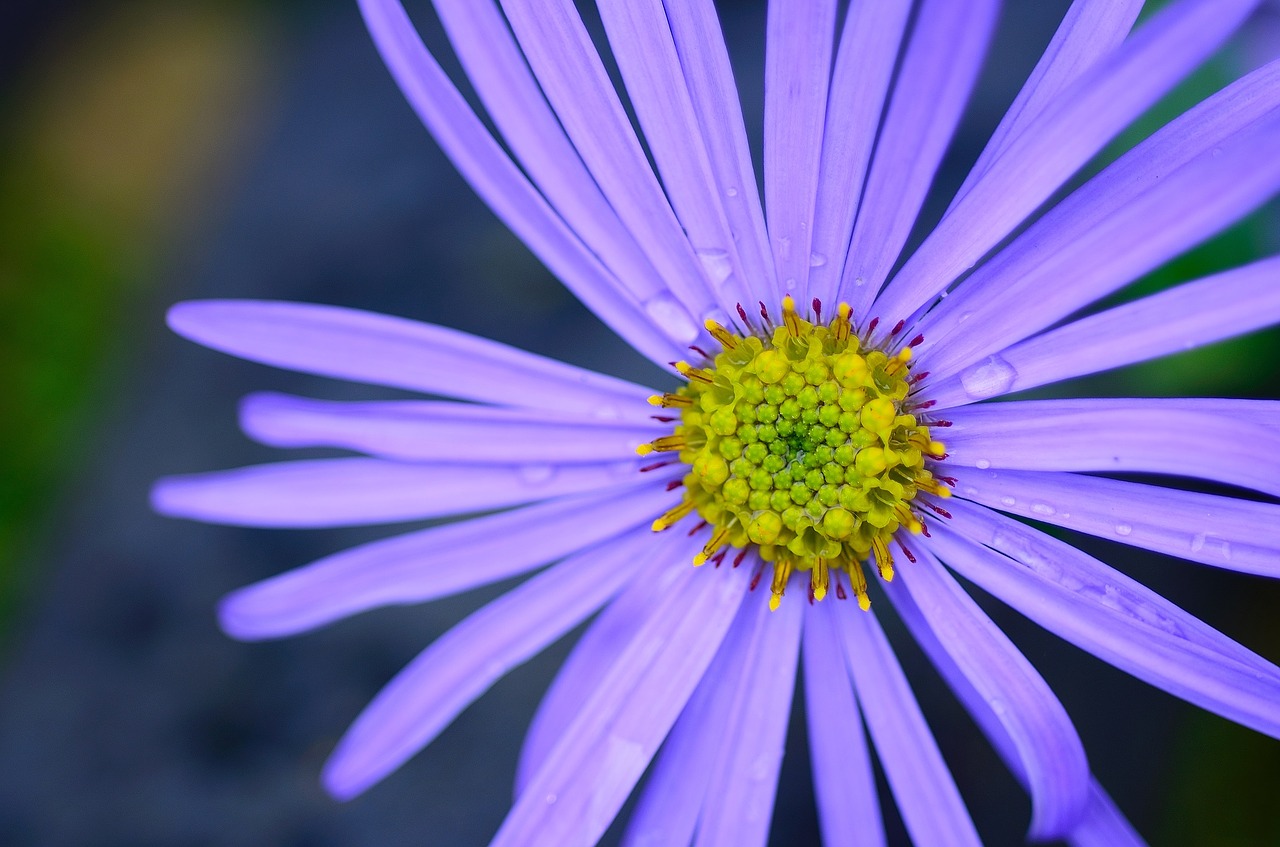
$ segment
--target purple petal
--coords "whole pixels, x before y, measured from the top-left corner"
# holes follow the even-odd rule
[[[152,490],[152,508],[164,515],[232,525],[291,528],[385,523],[432,518],[500,508],[583,491],[594,491],[647,480],[637,473],[637,463],[489,465],[403,463],[369,458],[346,458],[284,462],[160,479]]]
[[[835,615],[858,613],[828,600],[810,605],[806,614],[803,649],[805,694],[814,789],[823,844],[829,847],[884,847],[885,838],[875,782],[860,713],[855,701]]]
[[[1067,713],[1047,684],[1022,654],[932,556],[921,549],[917,562],[901,569],[899,580],[883,585],[901,618],[968,708],[997,743],[1005,757],[1017,760],[1016,770],[1032,797],[1033,811],[1028,839],[1049,840],[1066,836],[1080,820],[1088,800],[1090,777],[1084,748]],[[958,686],[952,677],[958,674],[968,685]],[[986,726],[993,720],[1000,728]]]
[[[926,338],[919,351],[936,377],[949,375],[1063,318],[1079,308],[1115,290],[1241,218],[1272,195],[1280,184],[1280,157],[1273,155],[1280,139],[1280,61],[1238,81],[1166,126],[1064,200],[971,276],[921,321],[919,328]]]
[[[583,692],[595,691],[618,658],[619,645],[630,643],[655,613],[659,604],[683,571],[670,563],[690,561],[699,546],[681,535],[670,531],[658,538],[658,544],[669,544],[667,556],[655,556],[652,561],[639,567],[632,582],[588,627],[562,666],[542,700],[526,735],[516,773],[515,796],[522,794],[535,774],[541,770],[551,752],[580,713],[584,704]]]
[[[706,791],[710,801],[704,804],[695,844],[699,847],[763,847],[768,837],[791,706],[805,604],[798,599],[783,603],[775,613],[761,596],[751,599],[745,632],[734,632],[745,640],[747,659],[737,674],[735,696],[728,710],[718,717],[724,722],[724,739]],[[733,681],[724,678],[721,684],[734,685]]]
[[[559,499],[517,510],[435,527],[354,547],[233,592],[220,605],[220,623],[230,635],[243,639],[273,638],[296,634],[378,606],[423,602],[517,575],[588,546],[632,531],[643,535],[649,531],[643,524],[669,505],[670,497],[661,486],[646,486],[603,497],[597,494]]]
[[[860,705],[883,769],[912,842],[920,844],[980,845],[979,838],[954,782],[892,650],[872,612],[849,611],[838,616],[847,661]]]
[[[742,633],[750,628],[755,611],[754,604],[744,603],[739,610],[719,650],[664,744],[629,822],[623,840],[623,847],[684,847],[691,844],[719,750],[725,738],[725,715],[736,692],[728,681],[739,677],[744,663],[752,660]]]
[[[880,120],[912,6],[909,0],[852,3],[848,8],[833,70],[822,147],[809,274],[809,294],[826,302],[834,302]]]
[[[1262,328],[1280,321],[1280,257],[1275,257],[1173,288],[1082,319],[1009,347],[993,359],[927,385],[927,394],[940,410],[990,396],[992,388],[1004,394],[1175,353]],[[1000,371],[1000,380],[984,380],[982,375]]]
[[[671,202],[713,285],[720,304],[751,302],[741,261],[721,199],[722,193],[701,133],[697,129],[699,122],[661,0],[639,0],[627,4],[598,0],[596,4],[629,96]]]
[[[1091,787],[1089,802],[1084,819],[1067,840],[1071,847],[1146,847],[1146,843],[1118,809],[1100,784],[1094,781]]]
[[[810,262],[811,242],[837,10],[835,0],[809,0],[803,3],[768,3],[765,61],[764,150],[765,207],[780,287],[776,298],[789,291],[804,299]]]
[[[508,464],[533,460],[570,463],[624,460],[635,455],[636,446],[662,435],[665,429],[651,420],[647,426],[581,419],[578,415],[457,403],[421,401],[357,402],[322,401],[271,393],[257,393],[244,398],[240,412],[242,429],[256,440],[277,447],[323,446],[350,449],[381,457],[411,461],[443,461]]]
[[[534,844],[594,844],[607,829],[696,687],[721,643],[747,588],[746,574],[732,570],[694,569],[682,563],[671,566],[681,574],[667,589],[656,611],[626,645],[616,645],[616,661],[592,691],[581,691],[582,708],[517,800],[493,841],[494,847]]]
[[[856,316],[863,317],[905,243],[972,90],[998,16],[998,1],[985,0],[957,3],[952,0],[926,0],[919,9],[877,145],[841,280],[841,296],[847,299]]]
[[[179,303],[170,309],[167,322],[174,331],[199,344],[252,361],[313,374],[478,401],[580,414],[603,419],[624,418],[627,410],[646,410],[648,389],[451,329],[394,317],[336,307],[287,302],[210,300]]]
[[[773,298],[775,290],[775,276],[754,169],[731,65],[712,0],[664,0],[665,11],[697,117],[695,125],[702,135],[732,231],[738,238],[739,257],[746,277],[743,283],[752,293],[752,301]],[[702,250],[700,257],[713,283],[724,271],[715,251]]]
[[[1184,0],[1151,19],[1135,35],[1059,95],[988,167],[949,213],[876,304],[876,313],[889,321],[907,317],[996,246],[1106,144],[1223,44],[1245,19],[1259,0]],[[1125,27],[1137,10],[1129,4],[1115,23]],[[1112,43],[1116,29],[1108,27],[1105,43]]]
[[[697,320],[714,306],[702,269],[644,153],[605,68],[571,0],[502,0],[502,7],[528,61],[568,135],[606,197],[666,281],[675,299],[664,295],[643,305],[656,322],[669,328],[673,337],[700,330]]]
[[[492,137],[421,42],[402,6],[389,0],[360,0],[360,7],[371,34],[388,67],[413,108],[454,165],[482,199],[579,299],[631,344],[655,362],[665,362],[694,336],[684,337],[688,328],[671,324],[656,328],[638,304],[620,290],[619,284],[552,209]]]
[[[436,10],[470,82],[512,152],[551,205],[637,302],[644,302],[667,290],[666,285],[603,195],[544,98],[494,0],[434,0]],[[399,1],[387,0],[387,7],[396,10]]]
[[[492,684],[567,632],[602,605],[630,578],[634,558],[654,549],[646,535],[634,534],[588,549],[536,576],[467,617],[432,644],[392,679],[362,712],[338,744],[324,769],[323,783],[335,797],[346,801],[390,774],[430,742]]]
[[[1280,737],[1280,669],[1156,594],[1073,547],[972,503],[954,502],[947,507],[954,517],[928,544],[951,568],[1052,632],[1134,676],[1198,706],[1273,737]]]
[[[1181,408],[1178,400],[1119,399],[1022,401],[962,407],[946,412],[954,426],[946,432],[947,465],[1014,470],[1144,472],[1200,478],[1245,487],[1280,497],[1280,482],[1267,463],[1258,461],[1259,455],[1280,455],[1280,433],[1232,416]]]
[[[1075,0],[1035,68],[989,140],[948,210],[953,209],[990,167],[1027,129],[1045,110],[1056,103],[1066,89],[1123,43],[1143,5],[1143,0]]]
[[[957,481],[956,495],[996,509],[1127,544],[1226,569],[1272,577],[1280,577],[1280,505],[1264,503],[1076,474],[958,469],[947,470]]]

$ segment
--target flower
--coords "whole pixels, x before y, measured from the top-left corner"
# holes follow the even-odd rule
[[[1247,214],[1280,189],[1280,63],[1254,70],[1182,115],[1036,217],[1082,165],[1234,33],[1256,2],[1179,0],[1130,33],[1140,2],[1077,2],[937,226],[899,267],[899,258],[977,75],[998,13],[995,0],[899,2],[851,4],[838,34],[836,2],[769,4],[762,209],[728,60],[711,1],[599,3],[601,18],[656,174],[572,2],[437,0],[436,9],[471,84],[506,146],[498,143],[424,47],[398,1],[361,2],[377,46],[413,107],[472,186],[573,292],[635,348],[684,377],[675,390],[653,391],[439,327],[343,309],[293,303],[212,301],[175,305],[169,324],[197,343],[277,367],[440,395],[454,400],[333,403],[264,393],[245,401],[244,430],[270,445],[346,447],[364,456],[288,462],[160,481],[153,500],[163,514],[254,526],[326,526],[485,514],[354,548],[232,594],[220,610],[226,631],[247,640],[294,634],[379,605],[419,602],[551,565],[457,625],[404,669],[357,719],[325,768],[325,786],[343,799],[393,772],[507,671],[600,610],[549,690],[525,741],[514,804],[495,844],[594,844],[653,762],[626,835],[630,843],[764,843],[798,663],[803,659],[816,791],[824,840],[835,845],[883,838],[864,724],[909,833],[916,843],[977,843],[977,833],[877,619],[885,598],[1032,797],[1031,838],[1109,845],[1141,841],[1091,776],[1081,741],[1047,683],[950,574],[952,570],[1058,635],[1143,680],[1255,730],[1280,737],[1280,669],[1107,565],[1013,515],[1232,570],[1274,577],[1280,569],[1278,505],[1095,475],[1146,472],[1226,483],[1277,498],[1280,406],[1270,401],[1159,399],[984,400],[1202,345],[1280,321],[1279,258],[1267,259],[1074,320],[1071,316]]]

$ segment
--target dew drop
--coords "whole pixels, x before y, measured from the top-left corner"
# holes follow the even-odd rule
[[[963,493],[967,496],[972,497],[978,495],[979,493],[978,489],[972,486],[965,486],[963,489]]]
[[[739,192],[736,187],[731,186],[727,188],[725,192],[727,197],[733,198],[738,196]]]
[[[1034,501],[1031,506],[1031,509],[1033,513],[1044,516],[1051,516],[1055,514],[1057,510],[1051,505],[1042,501]]]
[[[1016,505],[1016,498],[1009,496],[1005,496],[1000,498],[1001,504],[1007,507],[1011,507]]]
[[[853,280],[853,285],[856,287],[861,287],[866,285],[866,281],[863,277],[859,276]]]
[[[728,251],[720,248],[696,248],[695,253],[701,262],[709,280],[718,287],[724,284],[732,274],[733,270],[731,258]]]
[[[599,420],[614,421],[619,420],[622,416],[621,411],[617,405],[610,403],[603,403],[596,406],[592,411],[593,417]]]
[[[555,474],[555,468],[547,464],[529,464],[518,467],[518,473],[520,478],[525,484],[532,485],[543,485],[552,479]]]
[[[980,459],[975,462],[975,467],[979,469],[984,470],[991,468],[991,462],[986,459]]]
[[[796,278],[787,278],[784,283],[784,287],[786,291],[790,292],[796,289]]]
[[[1008,392],[1017,378],[1017,371],[1009,363],[999,356],[990,356],[984,361],[961,372],[960,377],[962,385],[967,395],[973,399],[984,399]]]
[[[1211,555],[1222,560],[1229,560],[1231,555],[1229,541],[1211,533],[1198,533],[1193,537],[1190,550],[1194,553],[1203,553],[1207,556]]]
[[[553,805],[557,802],[558,796],[554,793],[550,793],[545,796],[544,800],[547,805]]]
[[[1121,523],[1116,525],[1114,529],[1117,535],[1123,536],[1127,536],[1131,534],[1134,528],[1129,524],[1125,523]]]
[[[781,261],[790,258],[791,244],[791,238],[784,236],[775,239],[778,257]]]
[[[699,329],[686,309],[672,295],[663,293],[655,296],[643,304],[646,314],[654,321],[656,326],[673,340],[682,345],[692,343],[698,335]]]
[[[827,259],[825,254],[815,252],[810,254],[809,263],[811,267],[821,267],[826,265]]]

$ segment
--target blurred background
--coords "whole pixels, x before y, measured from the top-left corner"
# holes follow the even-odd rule
[[[506,585],[417,608],[383,609],[291,641],[240,645],[217,631],[214,606],[228,590],[388,532],[386,528],[293,532],[213,527],[156,518],[146,493],[155,477],[279,459],[237,433],[236,400],[252,390],[274,389],[327,398],[390,397],[392,393],[270,370],[194,347],[164,329],[167,305],[193,297],[258,297],[335,303],[437,322],[659,386],[664,379],[581,308],[468,190],[405,105],[367,37],[352,1],[7,0],[0,20],[0,844],[99,847],[166,845],[484,844],[508,807],[520,738],[571,637],[507,678],[400,772],[355,801],[339,805],[318,788],[319,769],[339,735],[376,690],[427,643]],[[1189,707],[1056,640],[984,597],[983,603],[1037,664],[1076,719],[1097,775],[1152,844],[1280,844],[1280,743]],[[1280,660],[1277,585],[1089,540],[1083,545],[1272,660]],[[1019,844],[1030,814],[1026,798],[906,638],[895,639],[979,828],[991,844]],[[1280,338],[1274,330],[1093,380],[1068,390],[1123,395],[1280,396]],[[1066,0],[1010,0],[978,93],[947,161],[924,223],[934,221],[1062,18]],[[1272,10],[1102,157],[1105,161],[1228,80],[1280,52],[1278,17]],[[1144,292],[1278,251],[1280,242],[1275,203],[1140,284]],[[813,845],[817,837],[802,721],[794,720],[774,821],[774,845]],[[754,138],[761,123],[763,3],[720,5]],[[422,3],[411,6],[433,48],[448,52]],[[902,826],[887,812],[892,839],[902,844]]]

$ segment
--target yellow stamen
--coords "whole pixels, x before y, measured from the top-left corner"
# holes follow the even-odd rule
[[[649,405],[665,408],[682,407],[689,407],[693,405],[693,399],[687,396],[677,394],[668,393],[659,395],[653,395],[648,398]]]
[[[829,568],[826,559],[819,557],[814,560],[810,578],[811,588],[815,601],[822,601],[828,592],[830,581]]]
[[[645,443],[637,446],[636,451],[638,455],[645,456],[655,452],[676,452],[685,448],[687,441],[683,434],[674,434],[667,436],[663,436],[649,443]]]
[[[718,527],[713,533],[710,539],[699,554],[694,557],[693,562],[694,566],[699,566],[703,564],[722,547],[726,544],[730,534],[729,528]]]
[[[893,559],[884,538],[878,535],[872,538],[872,548],[875,561],[881,577],[887,582],[892,581],[894,574]]]
[[[850,320],[851,312],[851,308],[848,303],[841,302],[838,307],[836,318],[831,321],[831,327],[835,339],[840,342],[846,341],[849,337],[852,329]]]
[[[734,349],[737,345],[737,341],[733,335],[722,325],[711,319],[707,319],[704,324],[705,327],[711,336],[726,350]]]
[[[908,347],[904,347],[899,353],[888,361],[885,366],[885,373],[892,376],[897,374],[906,368],[913,355],[912,348]]]
[[[784,324],[789,334],[794,338],[798,338],[802,333],[801,321],[795,309],[795,303],[793,297],[786,295],[782,302],[783,316]]]
[[[775,611],[779,608],[790,576],[793,569],[793,564],[788,558],[774,562],[774,570],[771,585],[771,597],[769,603],[771,611]]]
[[[710,385],[713,381],[711,374],[705,370],[693,367],[687,363],[682,361],[678,361],[673,364],[677,371],[691,381],[696,381]]]
[[[847,569],[851,582],[851,586],[861,610],[865,611],[869,610],[871,604],[869,599],[867,582],[860,563],[855,560],[848,564]]]
[[[900,525],[906,528],[913,534],[920,534],[924,526],[905,503],[899,503],[895,506],[894,511]]]
[[[655,532],[660,532],[670,527],[689,514],[693,509],[695,505],[692,500],[685,498],[680,504],[666,512],[654,521],[651,528]]]

